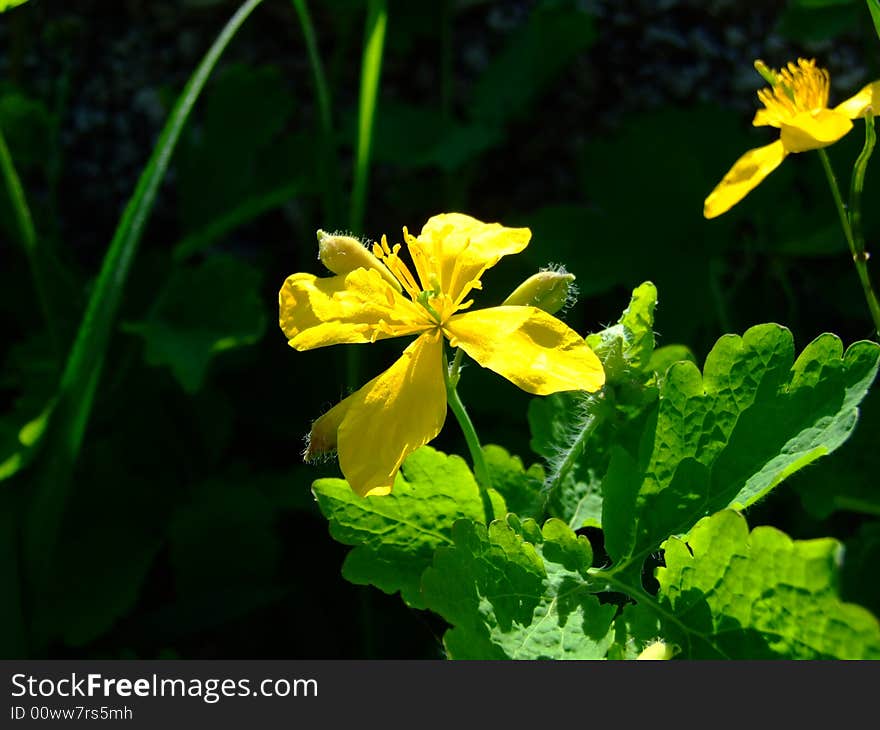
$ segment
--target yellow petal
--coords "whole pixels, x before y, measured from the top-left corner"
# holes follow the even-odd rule
[[[875,115],[880,116],[880,80],[867,85],[856,94],[835,107],[834,111],[842,114],[850,119],[854,119],[865,116],[867,109],[871,106]]]
[[[751,150],[740,157],[704,202],[704,216],[710,219],[722,214],[739,202],[782,162],[788,152],[779,140],[768,145]]]
[[[404,297],[386,282],[376,270],[356,269],[345,276],[319,278],[310,274],[300,273],[288,277],[279,293],[279,323],[291,346],[301,350],[341,343],[360,343],[420,332],[430,325],[424,309]]]
[[[386,494],[391,491],[395,476],[405,458],[413,451],[436,437],[444,423],[447,409],[445,387],[442,369],[442,336],[437,329],[420,335],[390,368],[345,400],[344,412],[338,430],[338,451],[341,470],[354,491],[364,496]]]
[[[502,306],[457,314],[444,326],[453,346],[460,347],[481,365],[498,373],[529,393],[541,395],[570,390],[596,391],[605,383],[605,376],[601,363],[582,337],[562,322],[546,312],[530,306]]]
[[[318,460],[322,456],[335,452],[337,448],[338,430],[353,401],[354,393],[341,401],[313,422],[308,438],[307,446],[303,457],[305,461],[310,462]]]
[[[527,228],[507,228],[498,223],[486,223],[467,215],[459,213],[447,213],[431,217],[426,223],[417,238],[409,237],[407,241],[424,290],[432,290],[436,285],[454,301],[461,301],[474,286],[479,287],[479,278],[485,270],[495,265],[503,256],[518,253],[527,246],[532,232]]]
[[[779,127],[780,123],[778,115],[766,108],[762,108],[757,110],[752,122],[753,126],[770,126]]]
[[[780,138],[787,152],[797,153],[822,148],[834,143],[840,139],[852,129],[852,123],[848,117],[841,113],[830,109],[823,109],[816,112],[801,112],[780,124],[781,134]]]

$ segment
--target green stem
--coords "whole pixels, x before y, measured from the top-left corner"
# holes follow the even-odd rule
[[[665,619],[667,622],[675,624],[683,634],[690,641],[691,635],[695,635],[707,642],[724,658],[730,658],[707,634],[696,631],[681,621],[679,617],[666,610],[659,602],[656,597],[648,593],[642,586],[634,585],[620,579],[604,570],[592,568],[589,572],[592,580],[605,583],[617,590],[626,594]]]
[[[872,318],[876,332],[880,335],[880,303],[871,283],[867,269],[867,260],[868,256],[865,250],[863,241],[857,241],[853,233],[853,228],[842,197],[839,186],[827,153],[823,148],[818,150],[828,181],[841,223]]]
[[[474,471],[480,493],[487,525],[496,518],[488,491],[491,486],[488,469],[480,442],[472,422],[457,392],[457,385],[460,374],[460,349],[456,354],[453,367],[449,368],[446,354],[444,348],[443,359],[443,371],[448,403],[461,428],[473,461]]]
[[[36,293],[47,327],[51,339],[57,349],[60,345],[54,323],[49,302],[49,291],[42,258],[38,246],[36,233],[29,207],[25,197],[22,185],[3,135],[0,130],[0,171],[5,182],[13,212],[19,238],[27,256]]]
[[[562,459],[547,478],[544,490],[543,511],[546,513],[549,502],[554,492],[563,482],[583,452],[586,443],[601,421],[601,414],[598,410],[598,401],[591,396],[584,394],[585,401],[585,412],[582,419],[578,425],[578,435],[567,447]]]
[[[339,167],[334,137],[332,117],[332,105],[330,91],[317,45],[316,36],[306,0],[291,0],[299,19],[313,76],[318,106],[322,148],[322,163],[319,172],[324,190],[324,206],[325,226],[334,227],[339,225],[341,189],[338,172]]]

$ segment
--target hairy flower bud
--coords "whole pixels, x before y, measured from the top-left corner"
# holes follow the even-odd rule
[[[379,272],[385,280],[397,290],[401,292],[401,286],[383,263],[365,246],[356,238],[345,235],[331,234],[319,229],[317,233],[319,248],[319,259],[328,270],[338,275],[344,275],[359,268],[373,269]]]
[[[544,270],[537,273],[528,278],[513,291],[501,305],[532,306],[551,314],[559,312],[567,303],[571,295],[575,276],[562,269],[560,270]]]
[[[669,660],[675,655],[674,647],[659,640],[648,645],[636,658],[638,660]]]

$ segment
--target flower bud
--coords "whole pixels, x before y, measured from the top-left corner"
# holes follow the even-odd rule
[[[509,295],[502,305],[533,306],[550,314],[554,314],[561,310],[568,301],[572,291],[575,276],[563,270],[546,270],[540,271],[527,279]]]
[[[366,247],[357,239],[351,236],[331,234],[319,229],[317,233],[319,248],[319,259],[328,270],[338,275],[344,275],[359,268],[373,269],[379,272],[385,280],[398,291],[402,290],[399,283],[383,263]]]
[[[669,660],[675,655],[674,647],[659,640],[648,645],[636,658],[638,660]]]

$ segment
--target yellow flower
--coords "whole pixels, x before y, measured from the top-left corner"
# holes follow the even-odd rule
[[[771,144],[751,150],[738,159],[705,201],[703,215],[707,218],[713,218],[727,211],[741,200],[777,167],[789,153],[797,153],[829,146],[844,136],[853,128],[852,120],[863,116],[880,102],[880,80],[869,84],[852,97],[833,108],[828,108],[829,92],[829,72],[817,67],[814,60],[801,59],[774,73],[760,60],[755,62],[755,67],[771,86],[758,91],[758,97],[765,107],[757,111],[753,121],[753,126],[772,126],[780,129],[780,138]]]
[[[372,248],[375,256],[399,284],[401,292],[374,266],[360,267],[340,275],[323,278],[300,272],[287,278],[279,293],[280,325],[293,348],[301,350],[341,343],[363,343],[396,336],[419,335],[390,368],[328,411],[313,423],[306,458],[337,449],[341,470],[352,488],[361,495],[388,494],[405,456],[436,437],[444,424],[447,408],[443,359],[444,337],[484,367],[499,373],[527,392],[540,395],[569,390],[597,391],[605,382],[601,363],[581,336],[550,314],[531,306],[502,306],[468,312],[470,292],[481,287],[480,276],[506,255],[523,251],[532,235],[528,228],[506,228],[497,223],[485,223],[458,212],[431,217],[417,238],[402,229],[415,270],[415,276],[400,257],[401,244],[390,247],[385,238]]]

